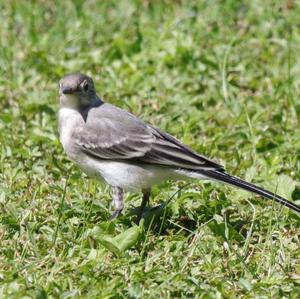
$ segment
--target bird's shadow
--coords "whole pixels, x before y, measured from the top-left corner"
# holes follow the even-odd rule
[[[168,230],[172,229],[176,231],[183,230],[189,231],[193,230],[197,228],[197,222],[187,216],[181,216],[176,219],[177,226],[170,220],[172,217],[172,212],[168,208],[167,203],[162,203],[152,207],[146,207],[140,219],[138,219],[139,211],[140,211],[138,207],[135,207],[130,210],[127,216],[127,220],[135,223],[138,225],[142,225],[145,231],[151,231],[155,234],[166,234]]]

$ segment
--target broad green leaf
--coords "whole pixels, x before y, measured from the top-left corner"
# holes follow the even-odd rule
[[[110,251],[114,253],[115,255],[119,255],[123,252],[137,244],[138,241],[141,233],[141,229],[137,226],[134,226],[120,234],[114,237],[109,236],[105,235],[98,238],[99,242]]]
[[[118,256],[121,254],[121,251],[118,246],[114,238],[112,238],[108,236],[104,236],[99,238],[99,242],[107,249],[113,253]]]
[[[266,188],[275,193],[287,199],[290,199],[293,191],[294,191],[295,188],[297,183],[290,177],[284,174],[281,175],[275,179],[267,183],[266,184]]]
[[[133,226],[119,235],[114,238],[114,241],[118,244],[118,248],[119,248],[121,252],[123,252],[135,245],[138,241],[140,236],[141,230],[139,226]]]

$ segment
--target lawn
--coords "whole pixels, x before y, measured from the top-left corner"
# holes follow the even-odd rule
[[[120,218],[109,223],[111,209],[110,188],[88,178],[68,160],[60,144],[57,131],[58,81],[64,74],[79,71],[93,76],[99,94],[107,101],[130,111],[150,123],[172,134],[199,152],[223,164],[229,172],[277,192],[300,205],[300,5],[298,1],[234,1],[146,1],[99,1],[95,0],[79,1],[0,1],[0,210],[0,298],[300,298],[300,216],[277,204],[241,190],[219,184],[206,182],[166,182],[153,188],[151,204],[158,209],[149,209],[144,222],[137,226],[134,221],[134,208],[140,204],[141,194],[126,193],[126,208]]]

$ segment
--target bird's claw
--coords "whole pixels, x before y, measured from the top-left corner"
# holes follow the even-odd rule
[[[109,219],[111,221],[115,220],[120,214],[122,211],[122,209],[116,209],[111,215]]]

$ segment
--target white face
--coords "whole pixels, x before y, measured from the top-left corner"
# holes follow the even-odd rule
[[[79,95],[75,94],[65,94],[61,92],[61,90],[59,91],[60,99],[60,104],[62,107],[75,108],[79,108],[80,106],[80,100]]]
[[[60,106],[65,107],[76,109],[79,109],[88,105],[91,101],[95,95],[95,93],[92,80],[88,77],[80,74],[75,74],[73,75],[69,75],[60,80],[59,87]]]

